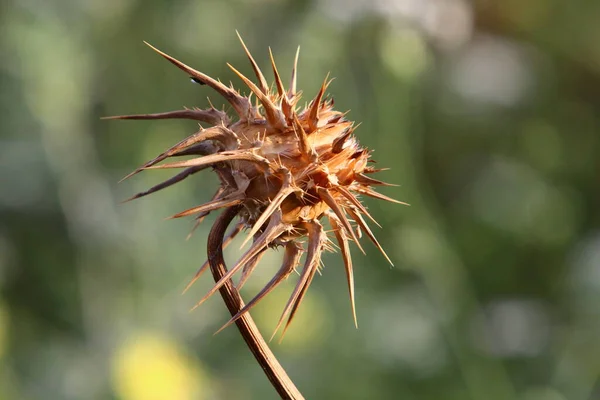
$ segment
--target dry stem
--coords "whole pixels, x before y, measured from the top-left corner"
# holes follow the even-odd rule
[[[264,371],[273,386],[283,399],[300,400],[304,398],[279,363],[259,331],[250,315],[247,311],[235,322],[247,345]],[[227,271],[223,255],[222,245],[226,229],[239,211],[239,206],[228,208],[220,215],[210,231],[207,250],[211,271],[216,283],[227,273]],[[221,295],[230,313],[233,317],[244,307],[244,303],[239,293],[230,280],[219,289]]]

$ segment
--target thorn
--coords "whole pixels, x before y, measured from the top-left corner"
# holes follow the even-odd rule
[[[373,190],[367,187],[359,186],[358,186],[353,189],[358,192],[368,196],[371,197],[391,202],[408,206],[410,206],[410,204],[403,202],[397,200],[384,195]]]
[[[143,42],[153,50],[193,78],[208,85],[224,97],[232,106],[236,111],[240,118],[244,118],[250,106],[246,98],[240,95],[231,89],[228,88],[218,81],[190,67],[156,48],[147,42]]]
[[[354,241],[363,254],[366,254],[359,241],[343,210],[330,193],[329,191],[323,188],[317,188],[317,192],[319,196],[331,209],[341,221],[342,225],[351,236]]]
[[[223,241],[222,249],[225,249],[233,240],[243,227],[243,223],[239,223],[229,232]],[[186,293],[189,289],[200,277],[206,270],[210,265],[208,259],[199,269],[191,280],[187,285],[183,291],[182,295]]]
[[[282,281],[286,279],[293,270],[300,258],[303,249],[293,242],[288,242],[281,267],[275,275],[252,300],[251,300],[214,334],[217,334],[232,324],[244,314],[249,311],[263,298],[273,291]]]
[[[369,238],[378,249],[384,256],[391,265],[391,266],[395,266],[394,265],[391,260],[381,246],[374,235],[369,227],[360,214],[356,212],[350,208],[348,211],[351,215],[355,221],[366,233]]]
[[[246,238],[240,247],[240,249],[244,247],[247,243],[259,230],[267,220],[280,206],[287,197],[289,195],[299,190],[298,188],[291,188],[291,173],[286,170],[281,188],[275,197],[271,201],[268,206],[254,224],[251,230],[248,234]]]
[[[138,193],[135,195],[121,202],[123,204],[139,198],[143,197],[161,190],[181,181],[189,176],[206,168],[207,167],[192,167],[186,169],[173,177],[158,184],[143,192]]]
[[[202,304],[209,298],[237,273],[242,267],[265,248],[269,246],[271,242],[288,229],[288,225],[281,222],[281,213],[279,212],[272,216],[269,225],[261,235],[251,247],[226,274],[221,277],[221,278],[210,290],[193,308],[194,309],[198,307]]]
[[[307,289],[310,284],[319,264],[320,257],[322,250],[322,245],[325,241],[322,225],[318,221],[314,220],[303,224],[308,232],[308,250],[307,255],[302,272],[294,290],[287,303],[272,336],[271,341],[279,329],[285,318],[289,313],[288,319],[284,328],[280,342],[283,338],[299,306],[302,301]]]
[[[165,219],[175,219],[180,218],[194,214],[209,211],[213,211],[217,209],[238,205],[238,204],[242,203],[244,196],[243,194],[238,194],[233,196],[215,200],[189,209],[176,214]]]
[[[296,95],[297,73],[297,68],[300,50],[300,46],[298,46],[295,56],[294,63],[292,70],[290,86],[288,93],[288,98],[292,99],[297,96]]]
[[[342,186],[338,186],[333,189],[337,191],[351,203],[359,209],[359,211],[368,216],[377,226],[381,228],[381,226],[371,215],[366,208],[349,190]]]
[[[255,74],[259,82],[260,89],[264,94],[268,94],[268,86],[266,80],[259,67],[252,56],[250,52],[246,46],[241,36],[237,30],[236,31],[237,35],[251,64]]]
[[[125,115],[101,117],[102,120],[149,120],[172,119],[188,119],[206,122],[212,124],[218,124],[225,120],[228,121],[227,116],[223,113],[213,110],[201,110],[197,109],[193,110],[186,109],[162,113],[144,114]]]
[[[303,157],[311,163],[317,162],[318,156],[314,149],[310,145],[308,139],[308,135],[302,126],[296,114],[293,114],[293,126],[299,140],[299,147]]]
[[[356,328],[358,328],[355,303],[354,279],[351,255],[346,234],[340,225],[339,219],[332,213],[328,213],[328,217],[339,245],[344,263],[347,280],[353,318]]]
[[[312,102],[311,106],[309,110],[308,122],[310,134],[316,131],[318,127],[317,128],[318,122],[318,114],[321,104],[321,100],[326,89],[329,84],[327,81],[329,76],[329,73],[325,79],[317,95]]]
[[[286,125],[285,119],[282,113],[279,108],[274,105],[267,95],[260,90],[254,83],[237,70],[231,64],[227,63],[230,69],[238,75],[242,80],[252,91],[260,101],[265,111],[267,121],[273,128],[281,130],[285,129]]]

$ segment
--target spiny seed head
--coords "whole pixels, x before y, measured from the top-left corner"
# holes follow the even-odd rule
[[[330,81],[326,79],[314,99],[303,109],[299,110],[297,104],[302,96],[296,89],[298,52],[295,59],[290,86],[285,89],[271,53],[271,64],[275,80],[275,90],[270,90],[265,77],[240,37],[257,79],[257,84],[229,65],[258,100],[254,105],[251,98],[188,66],[148,44],[155,51],[189,75],[194,82],[209,86],[226,99],[238,117],[234,119],[213,107],[203,110],[195,108],[156,114],[132,115],[109,117],[115,119],[190,119],[210,124],[167,150],[131,173],[126,178],[146,169],[170,168],[183,169],[177,175],[131,198],[136,199],[166,188],[210,166],[217,174],[221,183],[211,201],[176,214],[174,218],[195,215],[197,224],[213,210],[231,207],[238,209],[239,221],[223,241],[223,248],[245,227],[250,230],[244,243],[253,240],[252,245],[228,272],[197,305],[203,303],[237,272],[242,271],[237,287],[241,288],[253,271],[267,248],[281,246],[285,249],[281,268],[269,283],[237,314],[223,328],[231,324],[283,281],[299,264],[301,256],[306,252],[306,257],[297,283],[277,325],[276,332],[287,317],[284,333],[292,320],[320,264],[322,251],[333,247],[320,222],[324,218],[328,221],[341,251],[345,267],[353,316],[356,324],[352,262],[348,243],[353,240],[361,250],[358,238],[363,231],[383,254],[388,258],[362,216],[366,216],[375,222],[359,199],[360,195],[398,202],[373,190],[373,186],[386,184],[368,175],[378,171],[369,164],[370,152],[360,146],[354,135],[354,123],[345,119],[345,114],[333,109],[334,100],[324,96]],[[159,164],[168,157],[198,156],[184,161]],[[206,261],[187,288],[209,267]],[[306,248],[301,244],[307,238]]]

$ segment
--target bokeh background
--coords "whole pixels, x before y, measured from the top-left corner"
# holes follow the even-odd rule
[[[337,78],[329,88],[337,107],[362,124],[356,133],[385,171],[379,177],[402,186],[384,189],[386,194],[412,204],[408,207],[365,199],[372,213],[384,226],[375,232],[394,261],[394,268],[367,242],[368,256],[354,250],[359,330],[354,329],[340,254],[326,254],[324,274],[314,281],[304,305],[282,344],[272,342],[275,353],[308,399],[590,400],[600,398],[600,1],[518,0],[315,0],[309,1],[231,0],[144,1],[134,0],[79,1],[3,0],[0,9],[0,399],[109,399],[132,400],[189,399],[268,399],[277,397],[234,328],[212,335],[229,317],[218,296],[190,314],[189,310],[211,285],[208,275],[182,297],[181,291],[205,258],[205,240],[214,215],[186,242],[191,220],[164,221],[164,217],[209,199],[218,182],[208,171],[170,189],[124,206],[119,201],[164,179],[168,175],[152,171],[116,185],[126,173],[196,129],[194,121],[102,121],[105,115],[167,111],[223,101],[207,88],[190,83],[188,77],[143,45],[144,39],[211,76],[242,85],[224,63],[230,62],[246,73],[252,73],[234,32],[237,28],[266,72],[270,45],[287,82],[297,44],[301,46],[299,85],[311,99],[328,71]],[[271,334],[293,282],[266,299],[253,313],[267,338]],[[270,252],[243,294],[250,297],[277,267],[282,252]],[[227,259],[236,259],[234,245]]]

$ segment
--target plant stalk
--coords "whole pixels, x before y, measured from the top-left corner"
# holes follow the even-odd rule
[[[235,322],[244,340],[271,383],[282,399],[303,400],[304,398],[278,361],[268,346],[249,313],[247,311]],[[240,210],[239,206],[228,208],[218,217],[209,234],[207,249],[209,264],[216,283],[228,272],[224,259],[222,245],[226,229]],[[232,316],[236,315],[245,305],[238,291],[229,279],[219,290],[222,297],[228,309]]]

